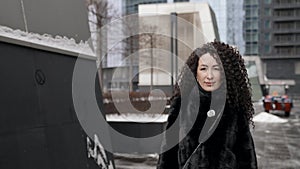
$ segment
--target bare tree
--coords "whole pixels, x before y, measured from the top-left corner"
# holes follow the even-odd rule
[[[103,90],[103,70],[102,72],[103,67],[103,63],[102,59],[105,57],[106,45],[106,41],[107,37],[106,32],[101,30],[101,28],[107,24],[110,20],[114,18],[116,13],[114,8],[112,4],[111,4],[106,0],[86,0],[86,4],[88,8],[88,10],[91,16],[89,18],[89,22],[90,26],[95,28],[91,30],[92,35],[92,39],[94,47],[95,53],[97,57],[98,72],[100,85]]]
[[[153,69],[154,65],[153,61],[154,59],[153,49],[158,47],[160,45],[159,40],[160,38],[157,32],[158,31],[158,27],[157,26],[149,25],[142,25],[141,27],[141,31],[146,33],[144,33],[140,34],[139,39],[139,46],[141,49],[146,48],[150,49],[150,86],[150,92],[153,88]]]
[[[124,56],[129,56],[139,50],[139,46],[138,41],[139,43],[138,26],[138,16],[136,15],[131,15],[133,16],[123,18],[122,27],[122,31],[127,38],[123,41],[122,42],[124,43],[123,48],[123,52]],[[128,71],[129,77],[129,90],[130,92],[133,91],[133,84],[132,79],[133,81],[133,75],[134,59],[139,59],[137,58],[129,57],[129,73]]]
[[[115,53],[119,52],[124,58],[133,54],[142,48],[150,45],[150,48],[154,48],[156,44],[157,38],[156,33],[157,27],[147,25],[139,26],[139,19],[138,15],[133,15],[129,17],[125,16],[121,19],[120,25],[111,28],[115,30],[102,29],[104,26],[114,19],[118,18],[122,15],[106,0],[86,0],[88,8],[88,10],[92,16],[89,20],[90,24],[95,28],[92,33],[95,37],[94,36],[95,52],[97,57],[98,71],[99,76],[100,84],[103,90],[103,64],[107,61],[105,57],[107,57],[107,40],[108,36],[115,36],[114,32],[120,32],[120,30],[116,31],[118,29],[122,29],[121,31],[125,38],[120,40],[120,43],[123,43],[123,45],[115,47],[112,49],[108,49]],[[128,65],[129,91],[133,91],[133,71],[134,63],[138,58],[129,57],[127,67]],[[153,69],[151,67],[151,90],[153,85]],[[148,33],[138,34],[141,29],[144,33],[145,31]],[[153,67],[153,61],[153,57],[151,62]],[[154,56],[152,52],[151,56]],[[100,60],[103,58],[105,60]]]
[[[126,43],[125,44],[123,49],[125,56],[129,56],[134,53],[140,50],[141,49],[150,49],[150,61],[151,75],[151,79],[150,90],[152,90],[153,86],[153,62],[154,58],[153,53],[153,48],[155,48],[159,46],[160,45],[159,40],[160,38],[158,34],[158,27],[154,25],[146,24],[142,22],[140,22],[138,15],[133,15],[129,17],[124,19],[123,26],[122,25],[123,32],[128,38],[122,43]],[[129,57],[129,77],[131,81],[133,73],[134,60],[132,59],[140,59],[138,58]],[[132,91],[132,83],[130,80],[129,83],[130,91]],[[141,62],[141,60],[138,61]]]

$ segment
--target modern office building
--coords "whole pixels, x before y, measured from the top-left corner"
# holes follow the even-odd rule
[[[107,49],[107,53],[104,57],[102,61],[103,69],[103,88],[104,92],[111,90],[128,90],[133,91],[138,90],[138,55],[134,55],[139,49],[138,41],[137,40],[138,36],[132,36],[125,39],[121,39],[119,43],[112,48]],[[117,1],[107,0],[108,4],[110,8],[108,12],[112,14],[114,18],[122,18],[118,20],[122,20],[126,22],[121,24],[120,23],[119,27],[124,32],[120,32],[116,35],[116,31],[112,30],[112,32],[107,34],[107,41],[108,45],[111,41],[117,37],[121,37],[131,31],[134,33],[138,26],[138,4],[167,3],[167,0],[115,0]],[[131,21],[125,21],[124,17],[125,18],[129,16]],[[126,59],[129,55],[131,59]],[[115,73],[117,69],[119,73]]]
[[[139,5],[139,16],[140,18],[139,23],[141,28],[145,28],[147,30],[140,29],[141,36],[145,32],[150,36],[153,34],[152,42],[144,44],[140,42],[139,46],[143,49],[140,53],[139,62],[139,86],[140,90],[147,90],[156,88],[164,90],[165,92],[172,93],[172,83],[175,84],[175,81],[184,63],[193,50],[198,47],[207,42],[213,41],[215,39],[219,40],[219,35],[215,16],[213,11],[207,3],[197,3],[175,3],[153,4]],[[147,28],[156,28],[150,31]]]
[[[134,14],[138,13],[138,5],[143,4],[152,4],[165,3],[169,2],[166,0],[125,0],[125,3],[123,7],[125,12],[125,14]]]
[[[244,32],[246,51],[245,49],[245,55],[252,56],[259,56],[262,61],[262,66],[266,82],[276,80],[276,81],[290,85],[288,93],[297,98],[300,94],[298,90],[300,87],[300,42],[299,44],[300,36],[300,0],[265,0],[261,1],[255,0],[244,0],[245,17],[243,30]]]
[[[103,68],[104,68],[104,74],[103,79],[105,83],[103,87],[104,90],[115,89],[121,89],[133,91],[139,88],[138,84],[140,83],[139,78],[139,57],[137,53],[141,49],[136,38],[138,37],[131,37],[124,40],[123,43],[122,48],[126,50],[121,54],[113,53],[118,50],[110,50],[113,52],[109,52],[105,60]],[[188,0],[127,0],[123,1],[119,0],[113,3],[116,8],[121,12],[122,16],[131,16],[131,18],[136,17],[136,21],[138,20],[138,16],[133,14],[139,13],[139,9],[138,6],[144,4],[159,4],[163,5],[168,4],[176,4],[178,7]],[[216,1],[211,1],[215,3],[215,9],[212,9],[218,12],[218,17],[225,17],[216,21],[219,22],[219,25],[225,25],[230,22],[228,17],[226,13],[227,7],[229,3],[219,3]],[[237,32],[242,29],[231,31],[236,34],[228,34],[230,29],[226,27],[220,31],[223,31],[222,35],[226,38],[222,38],[220,32],[220,40],[227,42],[227,34],[231,36],[237,37],[239,33]],[[238,47],[242,50],[243,46],[234,44],[234,42],[238,42],[240,40],[231,40],[230,43],[242,47]],[[122,71],[116,75],[115,70],[118,69],[122,69]],[[127,62],[123,62],[120,67],[120,60],[124,60],[124,58]],[[131,59],[125,59],[129,56],[131,56]],[[116,78],[112,79],[113,74]],[[137,28],[138,27],[139,23],[136,23]],[[219,31],[217,36],[219,40]],[[216,28],[218,24],[214,24]],[[214,30],[221,30],[219,29],[211,29]],[[208,33],[207,36],[211,36]],[[209,39],[213,40],[215,39],[207,38]],[[109,40],[109,35],[108,36],[108,42]]]
[[[118,45],[118,49],[108,49],[109,52],[104,57],[102,61],[103,69],[103,91],[114,90],[128,90],[133,91],[138,90],[138,55],[132,55],[139,50],[139,45],[137,40],[137,36],[135,36],[122,40]],[[108,3],[111,8],[110,9],[116,16],[123,17],[130,16],[131,19],[130,24],[123,24],[122,29],[126,32],[133,31],[135,26],[138,27],[138,9],[139,4],[157,4],[166,3],[185,2],[189,0],[117,0],[115,1],[109,0]],[[112,34],[108,34],[107,40],[109,44],[110,38],[115,38],[112,36],[119,36],[114,33]],[[121,73],[116,74],[115,71],[116,69],[120,70],[122,69]],[[126,59],[127,56],[131,56],[131,59]],[[114,76],[114,79],[111,78]]]
[[[291,79],[295,81],[296,85],[291,87],[289,93],[296,95],[300,95],[300,90],[299,92],[300,84],[300,0],[266,0],[260,1],[259,16],[260,20],[259,29],[260,36],[259,37],[259,54],[264,64],[265,72],[266,76],[270,79],[280,79],[284,80]]]
[[[245,12],[245,16],[243,20],[243,33],[245,44],[245,50],[244,55],[251,56],[258,56],[259,52],[259,47],[258,43],[259,39],[259,1],[257,0],[244,0],[243,8]]]

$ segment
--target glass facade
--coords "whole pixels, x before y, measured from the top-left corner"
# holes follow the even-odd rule
[[[124,5],[126,13],[127,14],[133,14],[138,13],[138,5],[141,4],[150,4],[163,3],[167,3],[167,0],[125,0],[125,7]]]
[[[259,4],[258,0],[244,0],[243,8],[245,11],[245,15],[243,21],[243,34],[245,38],[245,51],[244,55],[253,56],[257,56],[259,53],[259,48],[258,44],[259,40],[259,10],[258,6]]]
[[[215,14],[217,22],[219,34],[220,36],[220,40],[230,44],[236,46],[242,54],[244,53],[245,49],[243,33],[243,22],[241,22],[244,18],[243,1],[221,0],[191,0],[191,2],[205,2],[209,3]]]

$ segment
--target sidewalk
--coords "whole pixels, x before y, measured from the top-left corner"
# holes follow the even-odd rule
[[[299,132],[300,125],[300,121],[298,112],[293,112],[289,118],[284,118],[282,113],[278,113],[271,116],[281,117],[279,118],[284,119],[288,122],[283,123],[277,122],[256,122],[254,131],[252,132],[256,148],[257,157],[258,159],[259,169],[296,169],[300,168],[300,130]]]

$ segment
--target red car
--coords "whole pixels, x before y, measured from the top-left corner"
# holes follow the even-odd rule
[[[278,110],[283,111],[285,112],[285,116],[288,117],[290,114],[293,104],[292,100],[286,93],[286,91],[288,87],[287,85],[267,85],[266,89],[268,90],[267,93],[268,93],[263,99],[263,105],[266,112],[270,112],[272,110]]]

